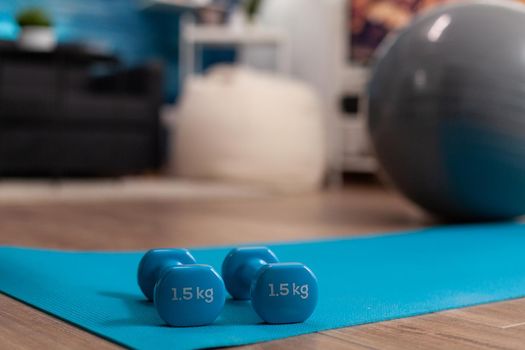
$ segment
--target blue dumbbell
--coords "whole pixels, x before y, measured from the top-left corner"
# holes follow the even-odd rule
[[[224,306],[226,293],[222,279],[211,266],[198,264],[187,249],[154,249],[147,252],[141,259],[138,270],[138,283],[146,298],[153,301],[160,317],[170,326],[198,326],[210,324],[217,318]]]
[[[265,322],[274,324],[304,322],[313,312],[317,303],[318,294],[317,279],[311,270],[302,263],[280,263],[274,253],[266,247],[245,247],[231,250],[225,259],[222,266],[222,274],[226,288],[234,299],[246,300],[251,299],[252,306],[256,312]]]

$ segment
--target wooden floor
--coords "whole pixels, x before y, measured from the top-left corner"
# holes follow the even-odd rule
[[[211,199],[86,203],[0,205],[0,244],[67,249],[125,250],[167,246],[194,247],[192,246],[268,241],[278,241],[375,233],[421,227],[430,224],[429,219],[396,195],[375,184],[363,184],[326,192],[300,196],[240,199]],[[523,299],[397,320],[336,330],[248,346],[254,349],[486,349],[525,349],[525,299]],[[115,345],[0,294],[0,347],[17,349],[50,348],[56,349],[85,348],[117,348]]]

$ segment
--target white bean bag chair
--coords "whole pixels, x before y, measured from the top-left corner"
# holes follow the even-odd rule
[[[174,114],[170,122],[174,129],[174,137],[171,172],[184,177],[221,180],[261,186],[279,191],[292,192],[309,191],[320,187],[325,168],[324,126],[322,118],[320,102],[313,89],[302,83],[279,76],[250,69],[219,66],[205,76],[193,78],[188,81],[179,107]]]

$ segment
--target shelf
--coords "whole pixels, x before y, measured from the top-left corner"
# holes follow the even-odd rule
[[[343,164],[343,168],[345,171],[363,173],[374,173],[379,170],[379,166],[375,158],[371,156],[367,155],[344,155]]]
[[[342,88],[343,92],[350,94],[351,93],[362,94],[366,89],[367,84],[369,79],[370,71],[370,67],[358,66],[349,64],[345,66],[341,73],[341,80]]]
[[[285,41],[286,37],[283,31],[273,28],[267,28],[255,26],[247,26],[243,29],[233,28],[225,26],[214,26],[210,25],[204,26],[189,25],[184,30],[184,39],[188,42],[198,44],[215,44],[219,45],[234,44],[278,44]]]
[[[139,1],[140,10],[166,10],[164,9],[173,10],[187,10],[196,9],[201,7],[210,3],[210,0],[143,0]]]

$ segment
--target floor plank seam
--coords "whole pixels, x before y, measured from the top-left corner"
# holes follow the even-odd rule
[[[524,326],[525,324],[525,322],[519,322],[521,323],[517,323],[501,326],[500,326],[497,328],[503,329],[516,328],[514,327]]]
[[[331,333],[334,333],[343,334],[337,330],[332,330],[328,333],[329,332],[325,332],[319,333],[324,335],[353,345],[370,350],[381,350],[378,348],[374,347],[353,341],[347,338],[347,336],[343,337],[337,336]]]

